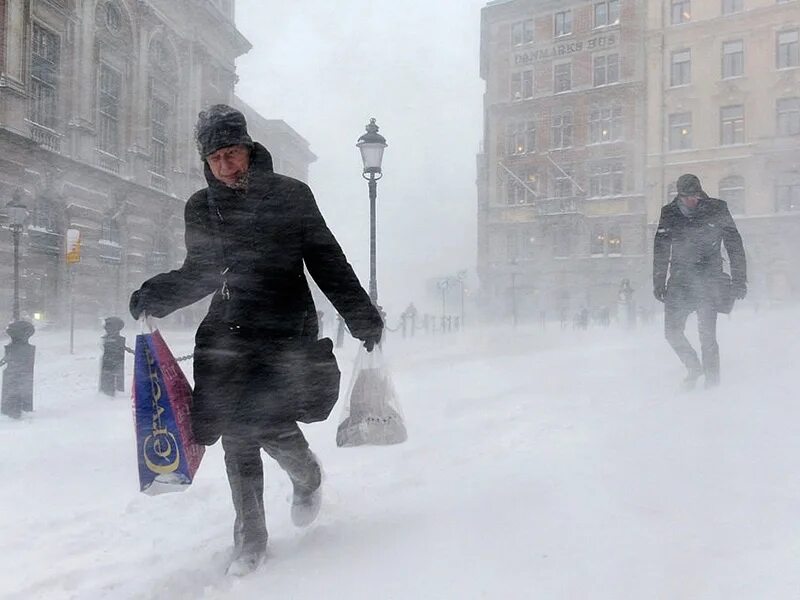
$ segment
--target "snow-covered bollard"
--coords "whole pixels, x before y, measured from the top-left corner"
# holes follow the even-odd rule
[[[99,390],[106,395],[113,397],[116,391],[124,391],[124,372],[126,345],[126,338],[120,334],[125,322],[119,317],[107,317],[104,324],[105,334],[102,338],[103,353],[101,358]]]
[[[3,373],[2,390],[2,398],[0,402],[0,412],[13,418],[20,418],[23,411],[29,412],[33,410],[33,376],[35,357],[35,346],[31,345],[28,341],[35,331],[34,325],[26,321],[19,320],[9,324],[6,331],[12,341],[5,346],[5,355],[0,363],[6,367]]]

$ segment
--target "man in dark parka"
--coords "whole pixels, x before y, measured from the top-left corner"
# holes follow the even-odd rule
[[[292,399],[284,384],[287,370],[302,370],[305,364],[297,364],[297,346],[317,339],[317,314],[304,272],[305,267],[345,320],[353,336],[363,341],[368,351],[380,342],[384,324],[320,213],[310,189],[305,183],[274,173],[270,152],[250,139],[243,114],[227,105],[216,105],[200,113],[195,133],[209,186],[191,196],[185,207],[185,236],[187,255],[181,268],[149,278],[131,297],[131,314],[136,320],[143,314],[161,317],[213,294],[210,307],[195,336],[192,429],[198,442],[211,446],[221,436],[236,515],[234,530],[235,554],[228,573],[238,575],[254,570],[263,560],[267,539],[263,498],[262,448],[286,470],[294,486],[292,517],[297,526],[307,525],[316,517],[321,499],[321,473],[319,464],[296,422],[281,416]]]
[[[653,282],[655,299],[665,303],[665,330],[666,338],[688,371],[683,387],[691,389],[701,375],[705,375],[705,387],[717,386],[720,377],[719,350],[716,338],[717,312],[724,292],[721,283],[725,281],[721,248],[723,242],[730,261],[731,292],[735,298],[742,299],[747,294],[746,257],[741,237],[725,202],[708,196],[703,190],[699,179],[693,174],[684,174],[677,181],[677,197],[662,208],[654,243]],[[702,357],[702,363],[684,334],[687,317],[696,310]]]

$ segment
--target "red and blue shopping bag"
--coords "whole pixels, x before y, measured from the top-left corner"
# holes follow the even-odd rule
[[[178,363],[167,346],[158,330],[137,335],[135,349],[133,398],[139,469],[140,491],[151,495],[184,490],[191,484],[203,456],[204,447],[194,442],[190,418],[192,390]]]

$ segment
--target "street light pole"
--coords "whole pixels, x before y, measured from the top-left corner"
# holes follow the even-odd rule
[[[19,253],[20,237],[27,215],[27,210],[22,200],[22,192],[18,189],[13,192],[12,200],[8,203],[6,207],[13,236],[14,258],[14,264],[13,268],[14,274],[13,303],[13,321],[19,321],[20,317],[20,296],[19,292],[20,284],[19,261]]]
[[[369,294],[373,304],[377,304],[378,293],[377,290],[376,257],[376,209],[377,187],[377,180],[373,174],[370,174],[368,181],[369,196],[370,204],[370,271]]]
[[[370,271],[369,294],[371,300],[376,306],[378,298],[377,288],[376,245],[376,212],[377,182],[382,176],[381,164],[384,150],[387,146],[385,138],[378,133],[379,128],[375,118],[371,118],[369,123],[366,127],[366,133],[359,138],[357,145],[362,155],[363,167],[362,175],[368,182],[370,205]]]
[[[12,226],[14,253],[14,268],[13,313],[13,321],[18,321],[20,317],[19,281],[19,246],[21,229],[15,226]]]

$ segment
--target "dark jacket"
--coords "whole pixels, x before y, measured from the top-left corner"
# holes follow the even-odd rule
[[[723,267],[721,248],[723,241],[730,261],[730,275],[734,285],[746,283],[746,260],[742,240],[725,201],[707,197],[702,198],[691,217],[684,215],[679,206],[678,197],[662,208],[654,243],[653,280],[654,288],[659,289],[666,285],[666,302],[681,305],[688,309],[695,309],[703,302],[715,302]]]
[[[304,272],[304,266],[344,319],[354,337],[364,340],[383,328],[381,316],[368,297],[320,213],[309,187],[301,182],[273,172],[271,156],[263,146],[256,144],[252,153],[247,192],[234,191],[217,181],[205,164],[208,187],[192,195],[185,207],[186,258],[181,268],[155,276],[142,285],[147,313],[159,318],[214,293],[209,310],[198,329],[195,342],[194,363],[193,428],[200,443],[213,443],[221,433],[239,431],[247,425],[259,428],[279,419],[283,407],[292,401],[289,390],[282,383],[288,370],[304,369],[305,365],[297,363],[298,346],[316,339],[318,328],[316,311]]]

